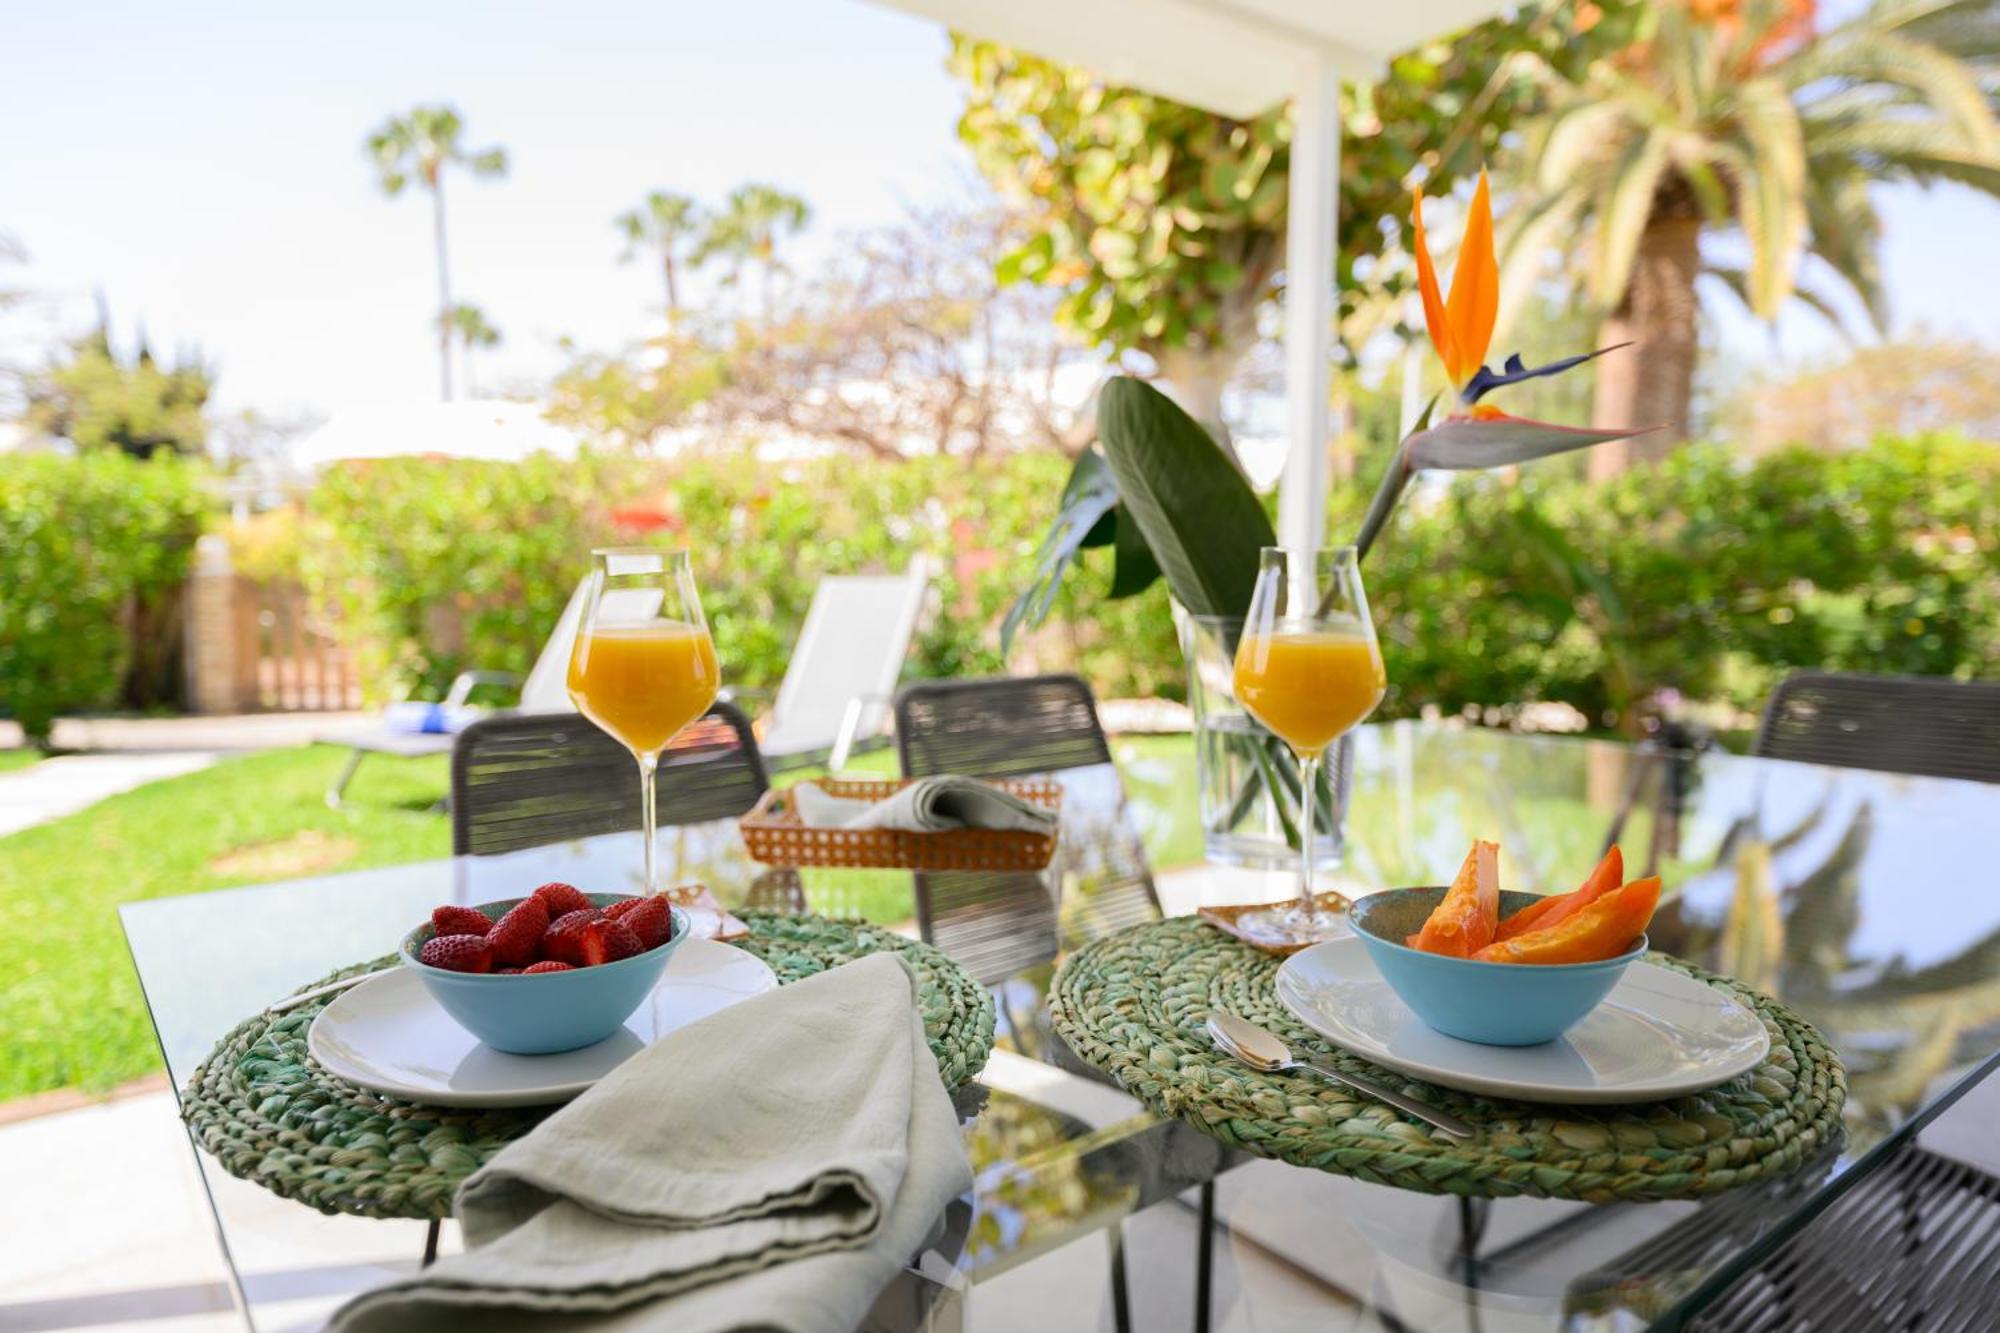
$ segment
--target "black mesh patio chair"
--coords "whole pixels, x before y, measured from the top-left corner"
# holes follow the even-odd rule
[[[919,928],[924,936],[966,967],[982,984],[993,985],[1098,936],[1160,916],[1159,904],[1143,846],[1125,818],[1125,798],[1088,684],[1073,675],[915,683],[898,692],[895,708],[897,746],[906,777],[951,773],[986,778],[1056,775],[1065,784],[1062,835],[1048,875],[1022,873],[920,873],[915,877]]]
[[[996,992],[1017,1046],[1029,1035],[1012,1001],[1007,980],[1093,938],[1161,914],[1144,847],[1125,818],[1125,796],[1088,684],[1071,674],[1032,677],[918,682],[900,689],[895,700],[895,737],[905,777],[950,773],[991,779],[1055,775],[1064,785],[1062,825],[1056,856],[1046,873],[919,872],[914,876],[919,932]],[[1122,1332],[1131,1326],[1121,1229],[1112,1232],[1111,1277],[1114,1328]],[[1212,1252],[1213,1185],[1201,1185],[1201,1233],[1197,1265],[1204,1297]],[[1035,1031],[1032,1040],[1072,1073],[1110,1081],[1069,1054],[1051,1034]],[[1204,1298],[1196,1328],[1209,1326]]]
[[[1778,686],[1767,707],[1752,753],[1766,757],[1929,776],[2000,782],[2000,682],[1955,680],[1938,678],[1802,671],[1789,676]]]
[[[1787,1242],[1771,1258],[1700,1311],[1687,1326],[1699,1333],[1789,1333],[1793,1330],[1870,1329],[1981,1330],[1993,1328],[2000,1305],[2000,1179],[1968,1163],[1907,1143],[1890,1159]]]
[[[475,722],[458,735],[452,754],[451,805],[454,854],[488,855],[597,835],[630,831],[641,827],[638,766],[628,749],[577,713],[500,715]],[[736,818],[754,805],[768,786],[765,767],[746,716],[730,703],[718,702],[672,742],[657,769],[656,804],[661,827]]]

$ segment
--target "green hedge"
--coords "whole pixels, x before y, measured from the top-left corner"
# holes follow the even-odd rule
[[[1803,665],[1964,676],[2000,676],[2000,449],[1933,437],[1832,456],[1794,449],[1747,462],[1716,446],[1688,447],[1664,464],[1594,488],[1556,464],[1415,489],[1365,571],[1391,665],[1390,715],[1540,700],[1568,701],[1605,726],[1629,723],[1660,689],[1755,709],[1779,673]],[[918,551],[940,561],[939,606],[913,652],[913,676],[1000,672],[996,623],[1026,577],[1068,465],[1050,453],[981,459],[829,460],[774,466],[713,459],[668,464],[620,454],[512,465],[409,459],[335,469],[310,497],[312,582],[340,602],[372,654],[381,690],[412,684],[434,692],[467,663],[525,670],[596,544],[631,540],[611,512],[634,502],[664,511],[677,525],[656,540],[690,546],[727,675],[737,686],[774,686],[821,574],[899,568]],[[1013,669],[1076,667],[1106,695],[1180,696],[1184,685],[1162,589],[1125,603],[1102,600],[1105,552],[1096,552],[1065,589],[1050,623],[1022,647]],[[1351,533],[1367,495],[1359,484],[1337,493],[1330,532]]]
[[[1555,467],[1460,479],[1439,497],[1413,499],[1371,556],[1367,582],[1387,643],[1394,713],[1544,699],[1572,703],[1601,725],[1628,724],[1658,690],[1757,709],[1779,676],[1800,666],[1964,677],[2000,677],[2000,448],[1947,437],[1884,441],[1871,449],[1834,455],[1792,448],[1746,462],[1718,445],[1689,446],[1658,465],[1594,488]]]
[[[333,469],[309,496],[304,561],[307,584],[341,608],[378,695],[409,688],[432,696],[467,665],[526,671],[596,546],[643,540],[614,521],[614,510],[633,505],[662,510],[674,526],[645,540],[689,546],[727,681],[740,688],[770,688],[780,680],[815,587],[824,574],[899,570],[917,553],[937,562],[936,604],[912,651],[912,675],[969,675],[1002,671],[994,629],[1032,561],[1068,462],[1050,453],[979,459],[866,460],[846,457],[780,465],[711,458],[668,465],[626,454],[596,454],[568,463],[540,456],[517,465],[407,458]],[[1071,590],[1024,652],[1045,667],[1076,667],[1118,694],[1176,692],[1179,670],[1163,589],[1129,603],[1102,605]]]
[[[58,713],[116,705],[133,650],[128,633],[135,608],[173,597],[184,579],[209,506],[197,467],[166,456],[144,462],[104,451],[76,457],[47,454],[0,455],[0,710],[19,722],[32,742],[45,743]]]

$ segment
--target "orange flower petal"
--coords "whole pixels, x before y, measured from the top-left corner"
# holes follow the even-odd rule
[[[1499,284],[1489,189],[1486,173],[1482,170],[1467,220],[1445,313],[1455,358],[1447,358],[1447,369],[1454,383],[1462,386],[1483,364],[1496,322]]]
[[[1414,247],[1420,292],[1430,339],[1449,372],[1455,360],[1451,331],[1446,318],[1446,307],[1428,248],[1422,215],[1422,194],[1420,189],[1413,195],[1413,215]]]

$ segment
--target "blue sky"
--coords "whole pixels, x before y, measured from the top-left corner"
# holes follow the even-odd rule
[[[435,395],[429,210],[418,196],[382,199],[360,150],[363,136],[388,113],[419,101],[450,99],[465,113],[474,145],[505,144],[513,161],[506,181],[448,186],[456,294],[483,305],[508,341],[475,370],[483,384],[532,383],[559,365],[558,336],[605,348],[642,336],[657,318],[657,279],[650,267],[621,266],[609,219],[652,187],[676,188],[711,200],[745,179],[769,179],[809,198],[818,217],[804,260],[844,229],[888,221],[906,204],[960,196],[972,169],[954,137],[958,92],[941,67],[946,38],[939,27],[854,0],[453,5],[359,2],[332,7],[9,0],[9,70],[0,90],[0,225],[31,252],[25,283],[56,298],[72,323],[101,287],[122,331],[141,319],[156,345],[197,341],[220,366],[222,404],[281,412]],[[2000,340],[1986,240],[2000,230],[2000,205],[1962,195],[1889,191],[1883,201],[1898,325]],[[1768,333],[1737,319],[1723,325],[1732,350],[1745,361],[1825,355],[1829,341],[1810,318]]]

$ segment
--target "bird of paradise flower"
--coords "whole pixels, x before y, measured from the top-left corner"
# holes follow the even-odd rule
[[[1625,346],[1619,344],[1533,367],[1525,366],[1518,354],[1509,356],[1497,373],[1484,364],[1497,320],[1499,284],[1489,181],[1482,170],[1471,204],[1448,296],[1442,290],[1425,231],[1421,189],[1414,194],[1412,211],[1414,256],[1428,336],[1445,369],[1457,409],[1432,426],[1438,400],[1431,400],[1414,430],[1402,443],[1372,502],[1355,543],[1364,556],[1395,507],[1410,479],[1421,470],[1476,470],[1519,463],[1650,432],[1661,425],[1604,430],[1575,428],[1510,415],[1482,400],[1492,391],[1531,379],[1558,375]]]

